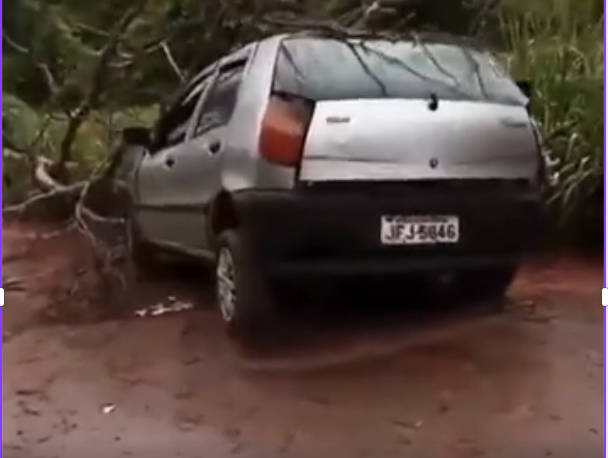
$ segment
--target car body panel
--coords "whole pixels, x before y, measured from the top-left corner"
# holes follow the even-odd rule
[[[296,175],[295,170],[271,164],[261,158],[258,146],[262,120],[268,105],[269,97],[271,93],[276,56],[283,36],[275,36],[262,41],[257,45],[251,61],[247,76],[244,80],[240,89],[236,108],[228,128],[227,135],[229,142],[223,155],[223,165],[221,174],[222,188],[230,192],[262,186],[275,189],[290,189],[294,186]]]
[[[212,200],[222,189],[222,169],[221,164],[226,152],[239,150],[239,137],[228,135],[229,126],[222,126],[195,138],[195,125],[209,92],[209,88],[214,85],[220,65],[245,59],[255,51],[255,46],[249,46],[205,69],[198,76],[209,79],[209,87],[204,91],[188,124],[185,142],[170,148],[148,153],[143,159],[139,168],[137,186],[137,203],[139,224],[143,235],[157,243],[179,249],[203,250],[208,248],[206,225],[207,208]],[[209,144],[220,142],[221,150],[213,154],[209,149]],[[231,123],[232,128],[238,128],[238,123]],[[174,163],[171,167],[167,166],[169,159]],[[248,70],[247,65],[243,74]]]
[[[526,186],[483,180],[453,180],[440,183],[436,182],[317,182],[301,188],[297,192],[247,190],[234,195],[240,218],[240,225],[260,263],[260,267],[275,275],[323,274],[340,276],[344,274],[428,272],[488,268],[522,263],[537,244],[542,233],[542,202],[538,193]],[[458,215],[461,227],[461,240],[455,245],[432,244],[419,246],[382,244],[380,219],[386,215],[408,216],[443,215]]]

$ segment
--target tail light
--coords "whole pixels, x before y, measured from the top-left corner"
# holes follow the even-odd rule
[[[262,157],[272,164],[289,167],[298,167],[302,158],[308,130],[314,111],[314,102],[284,93],[274,93],[271,97],[262,122],[259,146]]]

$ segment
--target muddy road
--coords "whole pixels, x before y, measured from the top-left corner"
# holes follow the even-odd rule
[[[450,304],[434,304],[429,315],[402,312],[416,307],[408,296],[386,308],[389,297],[374,291],[313,306],[321,312],[304,317],[308,330],[297,344],[256,354],[243,354],[226,340],[209,294],[209,284],[204,275],[175,273],[135,288],[126,310],[91,319],[90,310],[113,307],[70,292],[74,276],[73,257],[80,250],[70,234],[33,242],[39,231],[22,226],[3,229],[4,286],[11,285],[3,312],[3,452],[6,458],[100,457],[271,458],[348,458],[601,457],[604,449],[604,313],[599,301],[603,267],[572,260],[547,260],[525,269],[513,290],[506,312],[494,315],[465,313]],[[197,308],[176,313],[161,313],[153,306],[161,303],[174,308]],[[66,313],[66,290],[83,310]]]

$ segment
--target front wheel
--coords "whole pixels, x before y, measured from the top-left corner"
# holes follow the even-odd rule
[[[268,286],[268,282],[256,264],[250,250],[243,241],[241,236],[237,230],[227,230],[219,236],[218,241],[216,259],[216,292],[218,304],[222,318],[226,326],[229,336],[239,342],[246,344],[257,344],[270,341],[274,330],[274,311]]]

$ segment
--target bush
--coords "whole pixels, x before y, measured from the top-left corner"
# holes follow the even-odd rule
[[[519,4],[517,0],[512,0],[505,8],[502,18],[502,31],[507,46],[509,66],[516,77],[533,81],[535,89],[534,112],[543,132],[546,145],[558,162],[554,171],[554,179],[548,191],[547,200],[549,211],[558,229],[568,236],[587,240],[603,233],[604,204],[603,199],[604,165],[603,133],[604,129],[604,21],[603,4],[595,0],[546,0],[542,2],[526,2]]]

